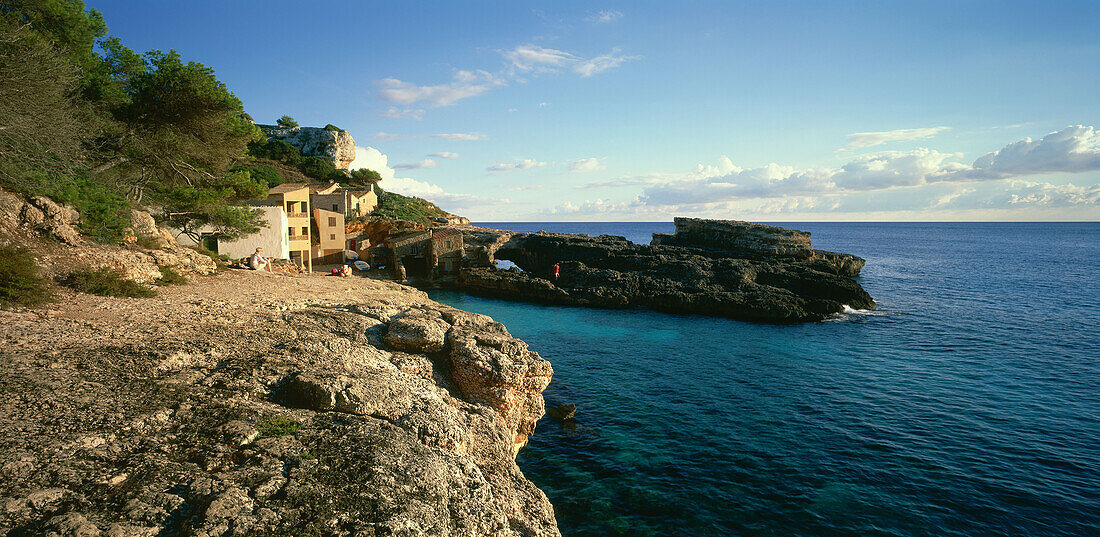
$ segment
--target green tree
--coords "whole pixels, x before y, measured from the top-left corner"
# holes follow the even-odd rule
[[[158,194],[158,199],[166,201],[164,217],[172,221],[173,225],[196,242],[200,242],[202,232],[211,227],[214,233],[229,240],[233,240],[259,231],[265,224],[260,219],[263,212],[238,205],[248,200],[267,197],[268,186],[247,170],[238,169],[225,175],[218,180],[199,186],[180,184],[162,189]]]
[[[338,132],[343,130],[332,124],[328,124],[323,128],[327,131],[329,131]]]
[[[88,109],[74,94],[78,84],[79,70],[45,38],[36,34],[26,26],[13,26],[10,18],[0,18],[0,184],[19,191],[31,189],[37,184],[34,180],[36,171],[67,172],[83,162],[82,144],[88,136]]]
[[[299,127],[298,122],[288,115],[284,115],[276,121],[279,126],[290,128]]]
[[[350,171],[350,177],[346,181],[350,187],[350,185],[364,186],[369,185],[375,185],[383,180],[382,179],[381,175],[376,171],[364,168],[362,168]]]

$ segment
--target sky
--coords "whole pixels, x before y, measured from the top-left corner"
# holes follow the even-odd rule
[[[477,221],[667,221],[676,216],[772,221],[1100,221],[1100,2],[855,1],[695,2],[444,2],[122,1],[88,0],[89,7],[102,11],[112,34],[137,51],[177,49],[186,59],[210,65],[260,124],[288,114],[305,126],[336,125],[352,133],[360,156],[352,166],[379,170],[383,188],[432,200],[445,209]]]

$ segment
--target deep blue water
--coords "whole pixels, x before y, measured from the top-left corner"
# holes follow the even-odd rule
[[[788,226],[813,232],[814,247],[856,254],[868,259],[860,282],[879,303],[875,313],[848,315],[830,322],[793,326],[769,326],[698,316],[546,306],[473,297],[453,292],[432,292],[434,299],[491,316],[553,363],[556,376],[545,394],[548,404],[575,403],[580,427],[572,431],[545,417],[518,461],[527,476],[549,495],[564,536],[627,535],[940,535],[1100,535],[1100,224],[912,223],[795,223]],[[618,234],[645,243],[652,231],[673,231],[670,223],[642,224],[487,224],[500,228]]]

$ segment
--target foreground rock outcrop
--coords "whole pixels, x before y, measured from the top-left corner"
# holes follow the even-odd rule
[[[1,314],[4,327],[0,352],[0,502],[0,535],[375,535],[558,536],[552,508],[543,493],[523,476],[513,459],[543,413],[542,393],[553,373],[550,365],[493,319],[436,304],[414,289],[381,281],[229,271],[163,290],[157,299],[108,299],[65,292],[58,310]]]
[[[545,233],[517,233],[479,228],[464,229],[469,263],[475,267],[463,270],[458,285],[467,291],[509,298],[609,308],[643,306],[666,312],[706,314],[759,322],[784,323],[819,321],[845,308],[873,308],[874,301],[855,279],[865,262],[857,256],[812,249],[809,233],[747,222],[676,218],[676,234],[655,234],[651,245],[636,245],[622,237]],[[499,259],[513,261],[521,270],[497,270],[487,266]],[[561,275],[555,279],[550,269],[557,263]]]

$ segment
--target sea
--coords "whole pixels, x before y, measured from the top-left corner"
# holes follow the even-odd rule
[[[476,297],[453,291],[431,291],[434,300],[492,316],[552,363],[555,375],[544,395],[548,405],[576,404],[576,428],[545,417],[516,461],[527,477],[548,495],[564,536],[1100,536],[1100,223],[774,223],[811,232],[814,248],[856,254],[868,260],[859,281],[878,303],[872,311],[848,311],[824,322],[779,327],[696,315],[675,315],[641,309],[607,310],[552,306]],[[501,229],[619,235],[646,244],[653,232],[673,232],[672,223],[478,223]]]

